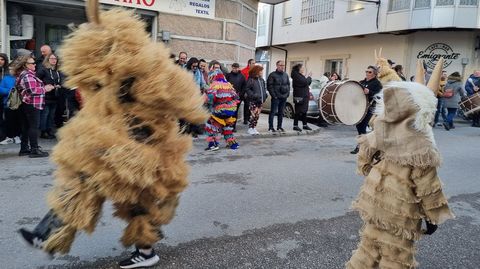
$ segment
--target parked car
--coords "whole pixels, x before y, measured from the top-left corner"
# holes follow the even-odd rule
[[[310,86],[310,94],[309,103],[307,113],[307,117],[319,117],[320,113],[319,112],[318,102],[319,96],[321,89],[325,86],[327,81],[320,79],[312,79],[312,82]],[[293,91],[293,87],[291,86],[290,90],[290,94],[287,100],[284,111],[284,117],[289,118],[294,118],[294,112]],[[269,113],[271,108],[271,99],[270,94],[262,107],[262,112]],[[292,79],[290,82],[292,86]]]

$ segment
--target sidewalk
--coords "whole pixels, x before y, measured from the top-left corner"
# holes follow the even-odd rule
[[[243,119],[241,118],[237,120],[236,131],[233,135],[237,138],[244,139],[254,139],[259,138],[278,137],[295,136],[306,135],[310,135],[319,133],[322,128],[312,123],[307,124],[313,130],[307,131],[308,130],[303,130],[300,132],[293,130],[293,119],[285,118],[284,116],[282,126],[285,131],[284,133],[277,132],[273,133],[268,133],[268,120],[269,114],[261,113],[258,122],[256,129],[261,134],[257,135],[251,135],[247,133],[248,125],[243,124]],[[194,138],[194,141],[199,140],[204,141],[206,137],[205,135],[201,135],[197,138]],[[277,116],[274,119],[274,125],[276,128],[277,122]],[[300,129],[302,126],[302,122],[299,125]]]

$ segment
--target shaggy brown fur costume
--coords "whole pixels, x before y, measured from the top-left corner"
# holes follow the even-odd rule
[[[129,222],[121,241],[126,246],[135,245],[139,247],[151,246],[161,238],[159,227],[170,222],[174,216],[179,194],[187,185],[188,167],[184,159],[191,146],[191,136],[181,134],[177,123],[180,118],[194,124],[204,123],[209,116],[202,106],[203,101],[191,75],[171,62],[169,52],[162,44],[154,43],[145,31],[145,25],[130,12],[120,9],[114,9],[98,14],[98,1],[89,1],[88,13],[90,22],[81,25],[65,42],[60,53],[64,62],[62,69],[68,77],[68,87],[78,87],[84,99],[84,107],[73,120],[59,131],[59,142],[54,149],[53,160],[57,165],[55,187],[48,197],[48,204],[62,224],[50,234],[42,248],[51,253],[68,253],[78,230],[93,232],[101,212],[103,202],[107,199],[112,200],[116,209],[115,215]]]

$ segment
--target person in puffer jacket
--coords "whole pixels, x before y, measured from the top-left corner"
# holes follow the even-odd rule
[[[233,131],[236,121],[236,111],[239,98],[233,86],[228,82],[223,74],[218,68],[209,73],[209,89],[206,90],[207,103],[211,110],[212,114],[204,127],[207,134],[208,147],[204,150],[214,151],[219,149],[218,144],[219,146],[217,135],[218,133],[222,133],[229,149],[238,149],[239,145],[234,136]]]
[[[249,72],[249,77],[247,81],[246,89],[247,99],[249,103],[250,114],[248,134],[254,135],[258,135],[259,133],[256,128],[262,107],[268,96],[267,94],[267,90],[265,81],[262,76],[263,74],[263,66],[253,66]]]

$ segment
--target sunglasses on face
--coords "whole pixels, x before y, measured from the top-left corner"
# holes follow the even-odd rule
[[[31,64],[36,65],[36,63],[34,62],[27,62],[27,64]]]
[[[374,72],[372,71],[366,70],[365,73],[372,74]]]

